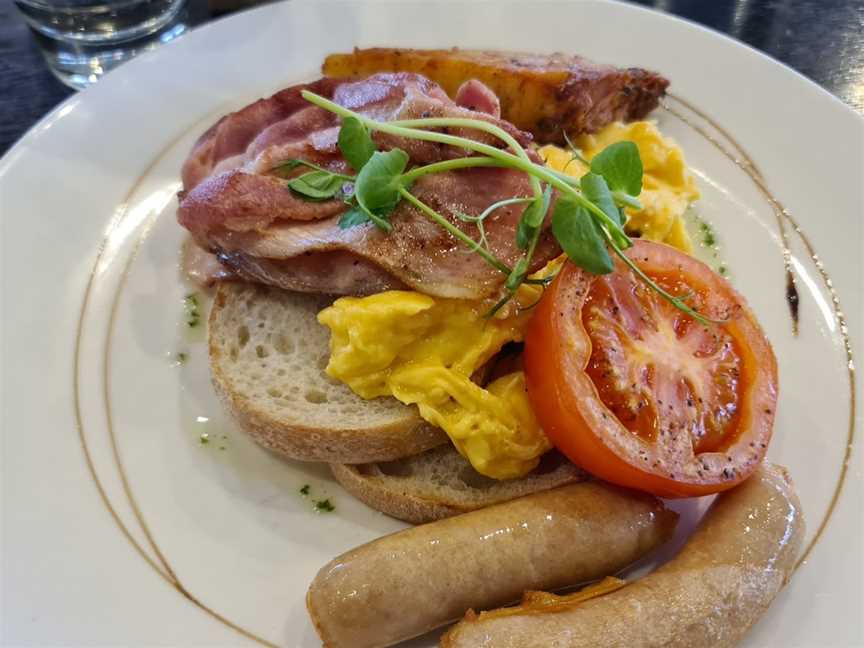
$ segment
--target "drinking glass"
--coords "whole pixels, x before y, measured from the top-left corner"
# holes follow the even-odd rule
[[[187,31],[185,0],[13,0],[32,29],[50,69],[62,81],[73,88],[80,89],[95,82],[111,69],[142,52],[174,39]]]

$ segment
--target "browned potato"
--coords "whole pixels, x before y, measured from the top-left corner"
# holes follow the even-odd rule
[[[460,50],[428,50],[374,48],[356,50],[349,54],[332,54],[325,59],[322,69],[325,76],[339,78],[364,77],[374,73],[404,71],[422,74],[441,85],[450,96],[454,96],[460,85],[470,79],[478,79],[494,91],[501,101],[502,117],[522,129],[531,132],[540,143],[562,143],[564,130],[571,135],[595,132],[611,122],[640,119],[656,107],[668,84],[667,80],[652,72],[637,68],[624,69],[595,63],[580,57],[561,54],[543,55],[494,51]]]

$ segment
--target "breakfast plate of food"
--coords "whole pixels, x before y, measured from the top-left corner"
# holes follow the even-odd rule
[[[55,109],[0,161],[3,263],[5,636],[13,644],[217,645],[313,647],[851,646],[864,644],[860,379],[862,240],[864,119],[801,76],[741,44],[683,21],[631,6],[604,2],[288,2],[232,16],[134,61]]]

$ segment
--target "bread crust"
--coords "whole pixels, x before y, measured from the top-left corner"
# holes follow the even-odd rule
[[[330,464],[331,472],[340,484],[352,495],[370,507],[388,515],[415,524],[420,524],[456,515],[470,509],[457,507],[418,496],[409,492],[398,490],[392,486],[388,486],[378,481],[370,480],[362,475],[356,465]]]
[[[391,516],[415,524],[426,523],[497,504],[519,497],[586,480],[589,476],[555,451],[544,457],[538,469],[522,478],[499,483],[492,488],[475,485],[478,480],[488,482],[494,481],[474,473],[467,461],[458,456],[458,452],[452,445],[428,451],[419,456],[406,458],[401,463],[410,470],[412,464],[435,463],[434,457],[440,457],[445,453],[453,455],[440,470],[452,478],[462,490],[456,494],[451,488],[436,483],[427,476],[391,476],[378,464],[353,465],[331,464],[330,468],[335,478],[352,495],[372,508]],[[460,478],[465,470],[473,474],[467,483]],[[465,466],[454,466],[453,458]]]

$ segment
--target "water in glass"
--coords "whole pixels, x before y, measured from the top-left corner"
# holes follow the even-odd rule
[[[187,30],[185,11],[185,0],[60,0],[14,0],[32,29],[50,67],[60,80],[73,87],[81,88],[94,82],[111,69],[140,53],[177,37]]]

